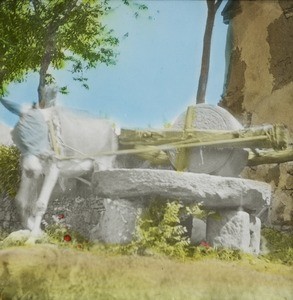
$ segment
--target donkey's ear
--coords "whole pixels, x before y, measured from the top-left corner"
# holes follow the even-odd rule
[[[0,101],[4,106],[7,109],[14,114],[21,116],[24,112],[23,106],[17,103],[12,101],[6,100],[0,97]]]

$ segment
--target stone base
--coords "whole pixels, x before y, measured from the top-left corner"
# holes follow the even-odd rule
[[[244,252],[248,253],[259,254],[260,248],[260,236],[261,222],[257,217],[251,216],[246,212],[242,211],[226,210],[221,210],[214,216],[212,215],[208,217],[207,222],[207,241],[214,247],[221,247],[234,249],[238,249]]]
[[[205,222],[202,220],[194,217],[192,221],[192,228],[191,235],[190,239],[191,245],[196,245],[200,243],[201,242],[206,240],[206,222]]]
[[[191,243],[196,244],[206,239],[212,246],[238,249],[250,253],[258,254],[260,242],[260,220],[246,212],[257,213],[270,204],[271,190],[269,184],[238,178],[215,176],[166,170],[140,169],[115,169],[110,170],[95,172],[93,176],[93,191],[97,197],[109,198],[114,200],[108,200],[106,209],[98,224],[92,231],[91,238],[108,243],[126,243],[131,241],[135,227],[135,221],[141,209],[148,206],[149,201],[154,198],[165,200],[179,199],[183,204],[188,205],[199,203],[207,209],[219,212],[220,217],[209,217],[207,221],[207,228],[205,236],[205,225],[194,219],[191,235]],[[139,208],[137,202],[141,203]]]
[[[90,239],[93,241],[103,242],[109,244],[123,244],[131,242],[132,239],[135,232],[136,222],[142,211],[139,203],[135,203],[131,201],[120,199],[118,200],[104,199],[105,210],[102,214],[99,221],[98,225],[94,227],[91,231],[90,235]]]
[[[261,220],[258,218],[254,216],[250,215],[250,253],[257,255],[260,253],[261,232]]]

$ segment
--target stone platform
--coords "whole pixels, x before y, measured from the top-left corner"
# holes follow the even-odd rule
[[[260,235],[260,221],[255,215],[265,207],[269,206],[271,197],[271,189],[269,184],[240,178],[214,176],[205,174],[189,173],[166,170],[144,169],[115,169],[96,172],[93,177],[93,187],[95,195],[105,198],[106,209],[97,226],[93,229],[91,238],[110,243],[125,243],[130,241],[134,231],[136,218],[147,205],[149,200],[155,197],[159,199],[179,200],[186,204],[200,203],[207,209],[217,211],[220,218],[207,218],[206,240],[212,245],[218,247],[226,247],[240,249],[246,252],[259,253]]]

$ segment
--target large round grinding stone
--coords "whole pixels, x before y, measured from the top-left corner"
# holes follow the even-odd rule
[[[188,166],[186,171],[198,173],[203,173],[224,176],[238,176],[246,165],[248,156],[248,152],[241,149],[204,147],[199,147],[197,148],[191,148],[189,155]],[[241,124],[228,112],[222,108],[206,104],[199,104],[195,106],[195,118],[193,122],[193,128],[197,129],[224,130],[238,130],[243,128]],[[173,125],[173,128],[184,129],[186,113],[186,110],[177,118]],[[173,165],[176,166],[176,151],[170,151],[170,158]]]

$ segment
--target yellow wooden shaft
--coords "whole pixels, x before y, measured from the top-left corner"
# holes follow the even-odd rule
[[[177,148],[175,167],[177,171],[183,171],[187,169],[188,167],[189,160],[190,154],[190,149],[188,148]],[[183,138],[186,139],[187,137],[187,131],[193,128],[193,124],[195,119],[195,107],[193,106],[189,106],[186,113],[185,120],[183,135]]]

